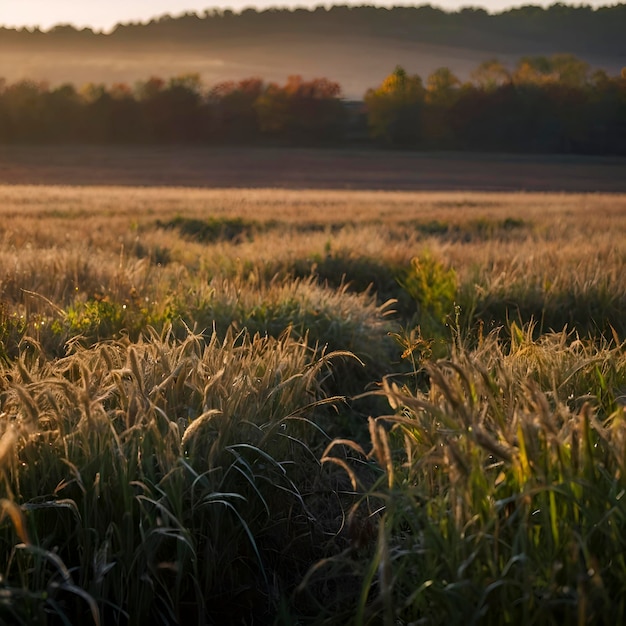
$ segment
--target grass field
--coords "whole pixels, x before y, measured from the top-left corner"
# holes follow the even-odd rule
[[[62,169],[24,151],[11,162],[29,184],[0,187],[0,624],[554,624],[620,623],[625,619],[626,551],[626,195],[610,194],[389,191],[365,189],[367,176],[352,190],[140,187],[139,165],[112,187],[74,173],[60,186],[42,185]],[[610,188],[610,166],[602,175]]]

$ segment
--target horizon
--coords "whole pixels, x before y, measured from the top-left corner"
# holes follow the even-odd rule
[[[89,28],[95,31],[110,32],[116,25],[140,22],[145,23],[168,14],[177,17],[189,12],[200,14],[213,10],[230,10],[238,14],[247,8],[262,11],[272,8],[285,9],[328,7],[339,5],[364,6],[371,3],[354,1],[331,3],[316,2],[278,3],[267,0],[261,0],[252,4],[246,0],[235,0],[227,4],[208,5],[206,0],[110,0],[107,4],[85,1],[77,6],[74,0],[22,0],[18,5],[0,7],[0,27],[20,29],[22,28],[49,30],[55,26],[69,24],[78,29]],[[539,0],[524,2],[511,2],[507,0],[483,0],[479,2],[460,0],[441,0],[434,2],[411,2],[392,0],[383,0],[373,4],[379,7],[409,6],[416,7],[429,5],[447,12],[455,12],[465,8],[478,8],[494,14],[525,6],[540,6],[545,9],[557,3],[553,0]],[[583,3],[571,2],[560,3],[572,7],[589,6],[595,9],[623,4],[619,2],[606,2],[602,0],[591,0]]]

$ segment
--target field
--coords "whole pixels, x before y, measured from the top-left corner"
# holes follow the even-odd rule
[[[536,192],[626,192],[626,158],[613,156],[581,156],[446,152],[422,152],[363,149],[292,149],[260,147],[118,146],[52,146],[0,145],[0,183],[17,184],[152,186],[182,187],[389,190],[519,191]]]
[[[626,195],[615,193],[538,193],[544,189],[620,191],[624,161],[527,161],[529,184],[520,186],[524,157],[497,177],[488,158],[452,157],[445,191],[426,191],[441,168],[425,157],[397,154],[377,180],[362,171],[341,190],[337,164],[309,169],[309,190],[288,175],[298,167],[285,161],[281,175],[246,172],[210,161],[158,161],[162,178],[132,152],[122,168],[112,152],[93,150],[91,160],[67,148],[53,164],[42,151],[4,148],[0,178],[19,184],[0,186],[0,624],[554,624],[621,623],[626,615],[626,414]],[[395,192],[394,166],[409,161],[407,190]],[[268,154],[251,151],[250,164],[265,162]],[[310,153],[292,152],[299,168]]]

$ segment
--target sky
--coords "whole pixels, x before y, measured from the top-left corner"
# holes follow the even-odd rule
[[[333,4],[322,0],[297,0],[293,2],[277,0],[233,0],[222,3],[211,4],[204,0],[4,0],[0,0],[0,25],[11,27],[39,27],[47,30],[53,25],[70,23],[78,27],[89,27],[99,30],[109,31],[116,23],[134,21],[147,21],[154,17],[168,13],[175,16],[187,11],[203,12],[208,9],[218,8],[223,9],[228,8],[237,11],[250,7],[261,9],[273,6],[294,6],[313,7],[318,5]],[[554,4],[553,0],[414,0],[337,0],[336,4],[371,4],[392,6],[402,4],[417,5],[429,3],[447,10],[456,10],[464,6],[479,6],[491,12],[497,12],[516,6],[528,4],[547,6]],[[610,0],[586,0],[582,3],[594,6],[600,6],[617,3]]]

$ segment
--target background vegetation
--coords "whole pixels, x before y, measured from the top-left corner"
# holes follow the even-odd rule
[[[624,618],[624,449],[626,201],[621,195],[576,195],[146,189],[142,188],[0,187],[0,337],[1,621],[20,624],[367,623],[462,622],[619,623]]]
[[[463,83],[447,68],[439,68],[425,80],[398,67],[376,88],[368,89],[363,104],[341,100],[341,86],[327,79],[304,80],[294,75],[283,86],[256,78],[226,82],[205,89],[198,74],[189,74],[166,80],[154,77],[138,83],[132,88],[125,84],[87,84],[78,90],[70,84],[57,87],[26,80],[8,85],[0,81],[0,141],[6,143],[165,143],[186,144],[261,143],[297,145],[350,145],[374,142],[393,147],[429,149],[486,150],[559,153],[626,154],[626,75],[611,77],[601,69],[592,73],[588,64],[569,54],[521,58],[513,71],[494,59],[483,63],[473,72],[471,81]]]
[[[598,8],[557,5],[550,7],[526,6],[495,14],[472,8],[450,13],[430,6],[392,8],[341,6],[294,9],[244,10],[240,13],[216,10],[204,13],[157,17],[147,24],[122,24],[109,33],[95,33],[60,24],[48,31],[0,29],[0,75],[12,83],[27,78],[57,86],[69,83],[79,86],[88,82],[131,85],[152,75],[167,78],[197,72],[207,86],[259,76],[266,83],[282,84],[290,74],[312,77],[328,77],[340,84],[347,99],[360,101],[367,89],[381,83],[397,64],[425,79],[440,67],[447,67],[463,82],[468,81],[474,68],[487,59],[496,57],[511,72],[521,56],[543,56],[570,53],[614,77],[626,64],[626,50],[623,33],[626,28],[626,15],[623,4]]]
[[[430,5],[397,7],[353,6],[340,5],[307,9],[270,8],[266,10],[246,9],[239,13],[228,10],[210,9],[200,15],[190,12],[178,16],[164,15],[147,23],[118,24],[111,33],[95,33],[88,28],[79,30],[69,25],[59,25],[46,32],[35,29],[0,29],[0,43],[24,42],[33,45],[45,43],[58,44],[76,41],[86,44],[119,44],[130,41],[136,43],[153,41],[159,43],[204,42],[208,39],[251,38],[258,36],[282,36],[292,33],[300,37],[307,35],[345,37],[365,35],[369,38],[399,39],[405,41],[418,40],[436,44],[475,48],[520,54],[528,50],[529,41],[550,51],[569,50],[575,53],[606,52],[623,55],[626,51],[622,35],[626,12],[623,4],[599,7],[556,4],[546,8],[530,5],[491,14],[481,8],[465,8],[457,12],[448,12]]]

